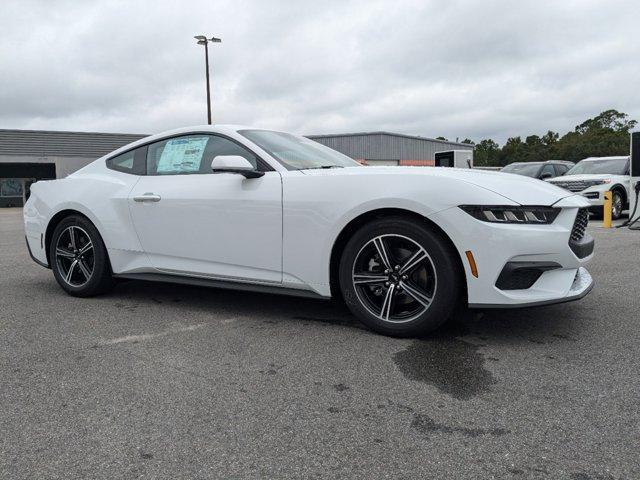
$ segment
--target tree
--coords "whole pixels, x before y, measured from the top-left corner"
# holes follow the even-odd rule
[[[545,134],[543,135],[541,139],[544,145],[548,146],[549,147],[553,145],[557,142],[559,138],[559,134],[550,130]]]
[[[628,118],[627,114],[611,109],[605,111],[575,127],[574,132],[569,132],[558,141],[554,148],[560,158],[573,161],[578,161],[586,157],[598,156],[629,155],[629,131],[637,125],[637,121]]]
[[[474,153],[474,164],[478,166],[499,166],[499,157],[500,147],[496,142],[490,139],[483,139],[475,146]]]
[[[588,119],[563,136],[550,130],[542,136],[534,135],[526,136],[524,142],[520,136],[509,138],[501,149],[497,143],[490,139],[481,140],[474,148],[474,163],[479,166],[501,166],[515,162],[542,161],[552,159],[570,160],[575,162],[591,156],[629,155],[629,132],[639,123],[635,120],[631,119],[627,114],[611,109],[603,112],[593,118]],[[462,142],[473,144],[472,140],[466,139]]]
[[[508,138],[500,153],[499,158],[499,165],[504,166],[510,163],[516,162],[520,162],[524,161],[525,148],[520,136]]]
[[[600,113],[598,116],[587,120],[574,128],[576,133],[585,134],[596,131],[607,130],[611,132],[627,133],[637,125],[637,121],[628,118],[628,115],[613,109],[611,109]]]

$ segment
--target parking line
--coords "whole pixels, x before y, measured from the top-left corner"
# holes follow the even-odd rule
[[[133,343],[178,333],[193,331],[206,326],[206,324],[196,324],[181,328],[175,328],[152,334],[130,335],[113,339],[105,340],[99,343],[101,345],[113,345],[123,343]]]

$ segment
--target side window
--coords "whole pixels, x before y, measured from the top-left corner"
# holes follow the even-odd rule
[[[212,136],[207,147],[206,156],[207,164],[202,166],[205,171],[201,173],[211,173],[211,162],[216,156],[229,155],[234,155],[241,156],[250,162],[254,168],[258,168],[258,160],[255,154],[232,141],[222,137]]]
[[[560,164],[556,164],[555,167],[556,172],[557,176],[565,175],[564,174],[569,169],[565,166]]]
[[[550,175],[552,177],[556,176],[555,171],[552,164],[546,164],[543,168],[540,174],[541,177],[545,175],[546,174]]]
[[[162,141],[149,145],[147,156],[147,175],[170,175],[198,173],[204,156],[205,149],[210,137],[207,135],[188,135],[190,136],[176,137]]]
[[[149,145],[147,156],[147,175],[211,174],[211,163],[214,157],[222,155],[238,155],[246,158],[256,169],[258,162],[256,155],[232,141],[225,138],[213,135],[190,135],[168,139]]]
[[[107,159],[106,164],[109,169],[136,175],[144,175],[144,169],[146,147],[140,147],[140,148],[126,152],[120,155]]]

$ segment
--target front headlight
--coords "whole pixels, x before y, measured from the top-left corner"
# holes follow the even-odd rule
[[[588,180],[584,181],[585,185],[588,187],[600,185],[607,184],[611,183],[611,179],[600,179],[598,180]]]
[[[496,206],[474,205],[461,205],[460,208],[475,218],[482,221],[494,223],[517,224],[551,224],[559,214],[561,209],[552,207],[540,206]]]

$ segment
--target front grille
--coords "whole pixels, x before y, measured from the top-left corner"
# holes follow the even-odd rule
[[[601,183],[600,180],[591,181],[587,180],[561,180],[563,181],[549,182],[555,185],[570,191],[573,192],[579,192],[584,190],[587,188]]]
[[[588,223],[589,217],[589,208],[582,208],[578,210],[578,211],[571,233],[570,237],[572,241],[578,242],[584,237]]]

